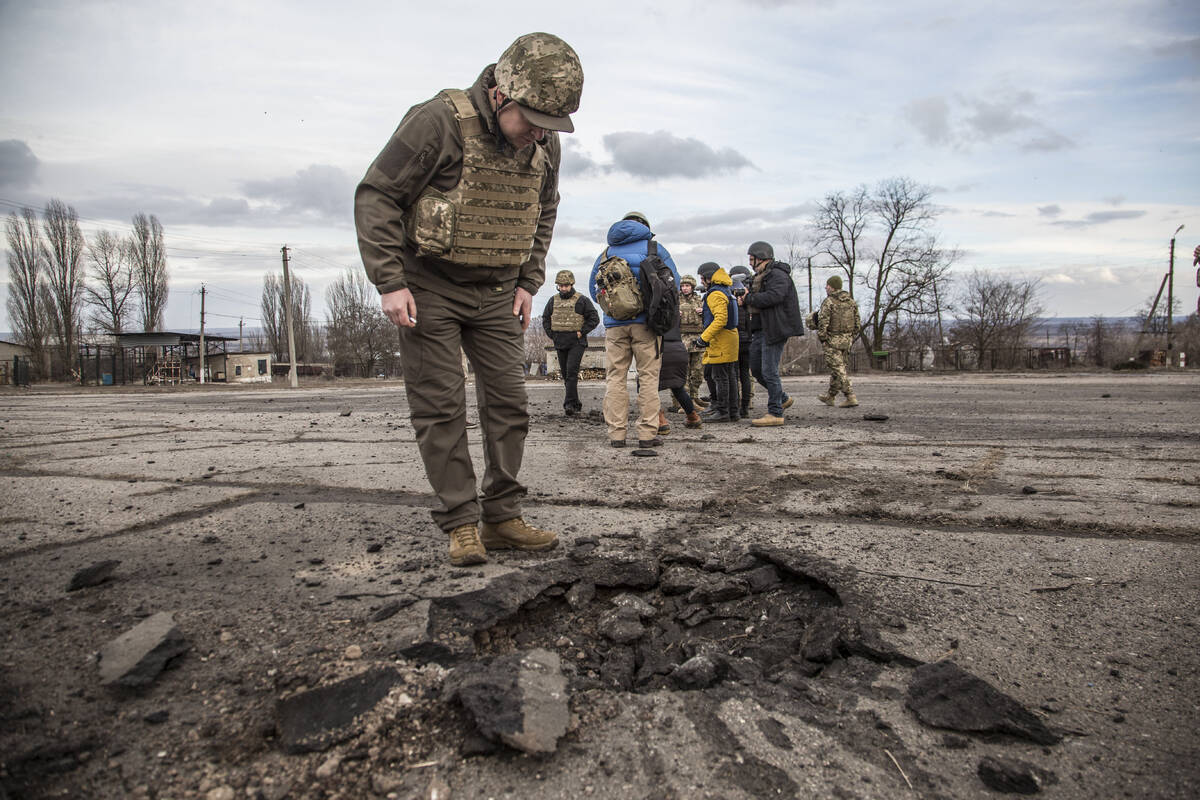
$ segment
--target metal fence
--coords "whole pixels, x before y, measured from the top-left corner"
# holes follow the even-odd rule
[[[0,361],[0,385],[30,386],[30,378],[29,359],[14,355],[11,360]]]

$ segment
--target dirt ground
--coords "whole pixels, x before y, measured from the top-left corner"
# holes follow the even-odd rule
[[[1046,798],[1192,798],[1200,796],[1200,373],[858,376],[859,409],[823,407],[817,377],[785,379],[797,401],[782,429],[719,424],[686,431],[678,414],[657,458],[609,448],[598,415],[564,418],[559,384],[529,383],[531,425],[521,477],[529,488],[525,517],[561,534],[562,546],[547,554],[498,553],[482,568],[449,569],[399,383],[132,390],[41,388],[0,392],[0,798],[537,798],[988,797],[979,766],[988,757],[1025,762]],[[532,756],[481,739],[471,714],[441,691],[457,666],[537,647],[559,655],[570,696],[570,722],[553,755]],[[1051,745],[1001,733],[952,732],[922,722],[907,702],[916,664],[949,660],[1013,698],[1055,734]],[[323,750],[296,752],[280,720],[284,701],[357,675],[388,675],[381,700]],[[158,612],[170,612],[188,647],[144,689],[102,687],[97,655],[107,643]],[[407,632],[431,606],[476,613],[478,602],[516,584],[528,593],[462,629],[437,631],[451,658],[405,649]],[[616,636],[605,621],[615,601],[645,603],[653,613],[640,639]],[[857,632],[821,658],[796,655],[833,611]],[[672,668],[705,652],[724,665],[715,679],[686,687]],[[106,581],[68,592],[79,570],[105,560],[119,561]],[[586,409],[598,410],[604,386],[593,381],[580,388]],[[651,578],[595,578],[615,566]],[[480,430],[468,434],[481,473]]]

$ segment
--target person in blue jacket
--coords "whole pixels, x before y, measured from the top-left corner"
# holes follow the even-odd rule
[[[660,402],[658,392],[661,351],[659,338],[649,330],[644,312],[628,320],[616,320],[606,313],[604,317],[606,357],[606,386],[603,409],[610,444],[614,447],[625,447],[629,410],[628,369],[635,362],[638,382],[637,398],[638,414],[636,426],[639,448],[660,446],[663,440],[658,437]],[[596,258],[589,280],[589,293],[593,300],[599,301],[596,284],[596,276],[600,264],[608,257],[621,257],[629,264],[634,276],[640,280],[640,265],[652,249],[653,235],[646,215],[632,210],[608,229],[607,248]],[[664,246],[655,242],[656,253],[670,268],[677,290],[679,285],[679,274],[671,255]]]

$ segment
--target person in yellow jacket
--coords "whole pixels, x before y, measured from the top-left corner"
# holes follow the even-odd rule
[[[739,348],[738,319],[738,307],[730,292],[732,281],[724,269],[712,262],[706,262],[699,267],[698,272],[706,292],[702,312],[703,329],[699,338],[704,350],[703,363],[711,372],[714,388],[711,406],[701,417],[704,422],[720,423],[737,421],[740,417],[737,396],[737,364]]]

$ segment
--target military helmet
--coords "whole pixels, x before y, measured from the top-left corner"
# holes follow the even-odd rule
[[[696,287],[698,282],[696,278],[689,274],[684,274],[680,279],[680,285],[686,284],[690,284],[694,288]]]
[[[732,268],[729,272],[730,278],[735,278],[736,276],[743,275],[749,277],[754,275],[748,267],[741,265]]]
[[[762,241],[756,241],[749,246],[747,253],[750,256],[759,259],[770,260],[774,260],[774,252],[772,247],[769,243]]]
[[[555,281],[556,285],[575,285],[575,276],[571,271],[563,269],[556,274]]]
[[[649,229],[650,225],[648,219],[645,215],[638,211],[630,211],[621,219],[626,220],[632,220],[637,221],[643,224]]]
[[[571,133],[575,129],[569,115],[578,109],[583,85],[583,73],[578,56],[566,42],[551,34],[538,32],[524,35],[515,40],[500,57],[495,66],[495,76],[497,89],[518,104],[527,120],[536,127]]]
[[[714,262],[705,262],[699,266],[697,271],[701,278],[707,280],[713,276],[718,269],[720,269],[719,265]]]

